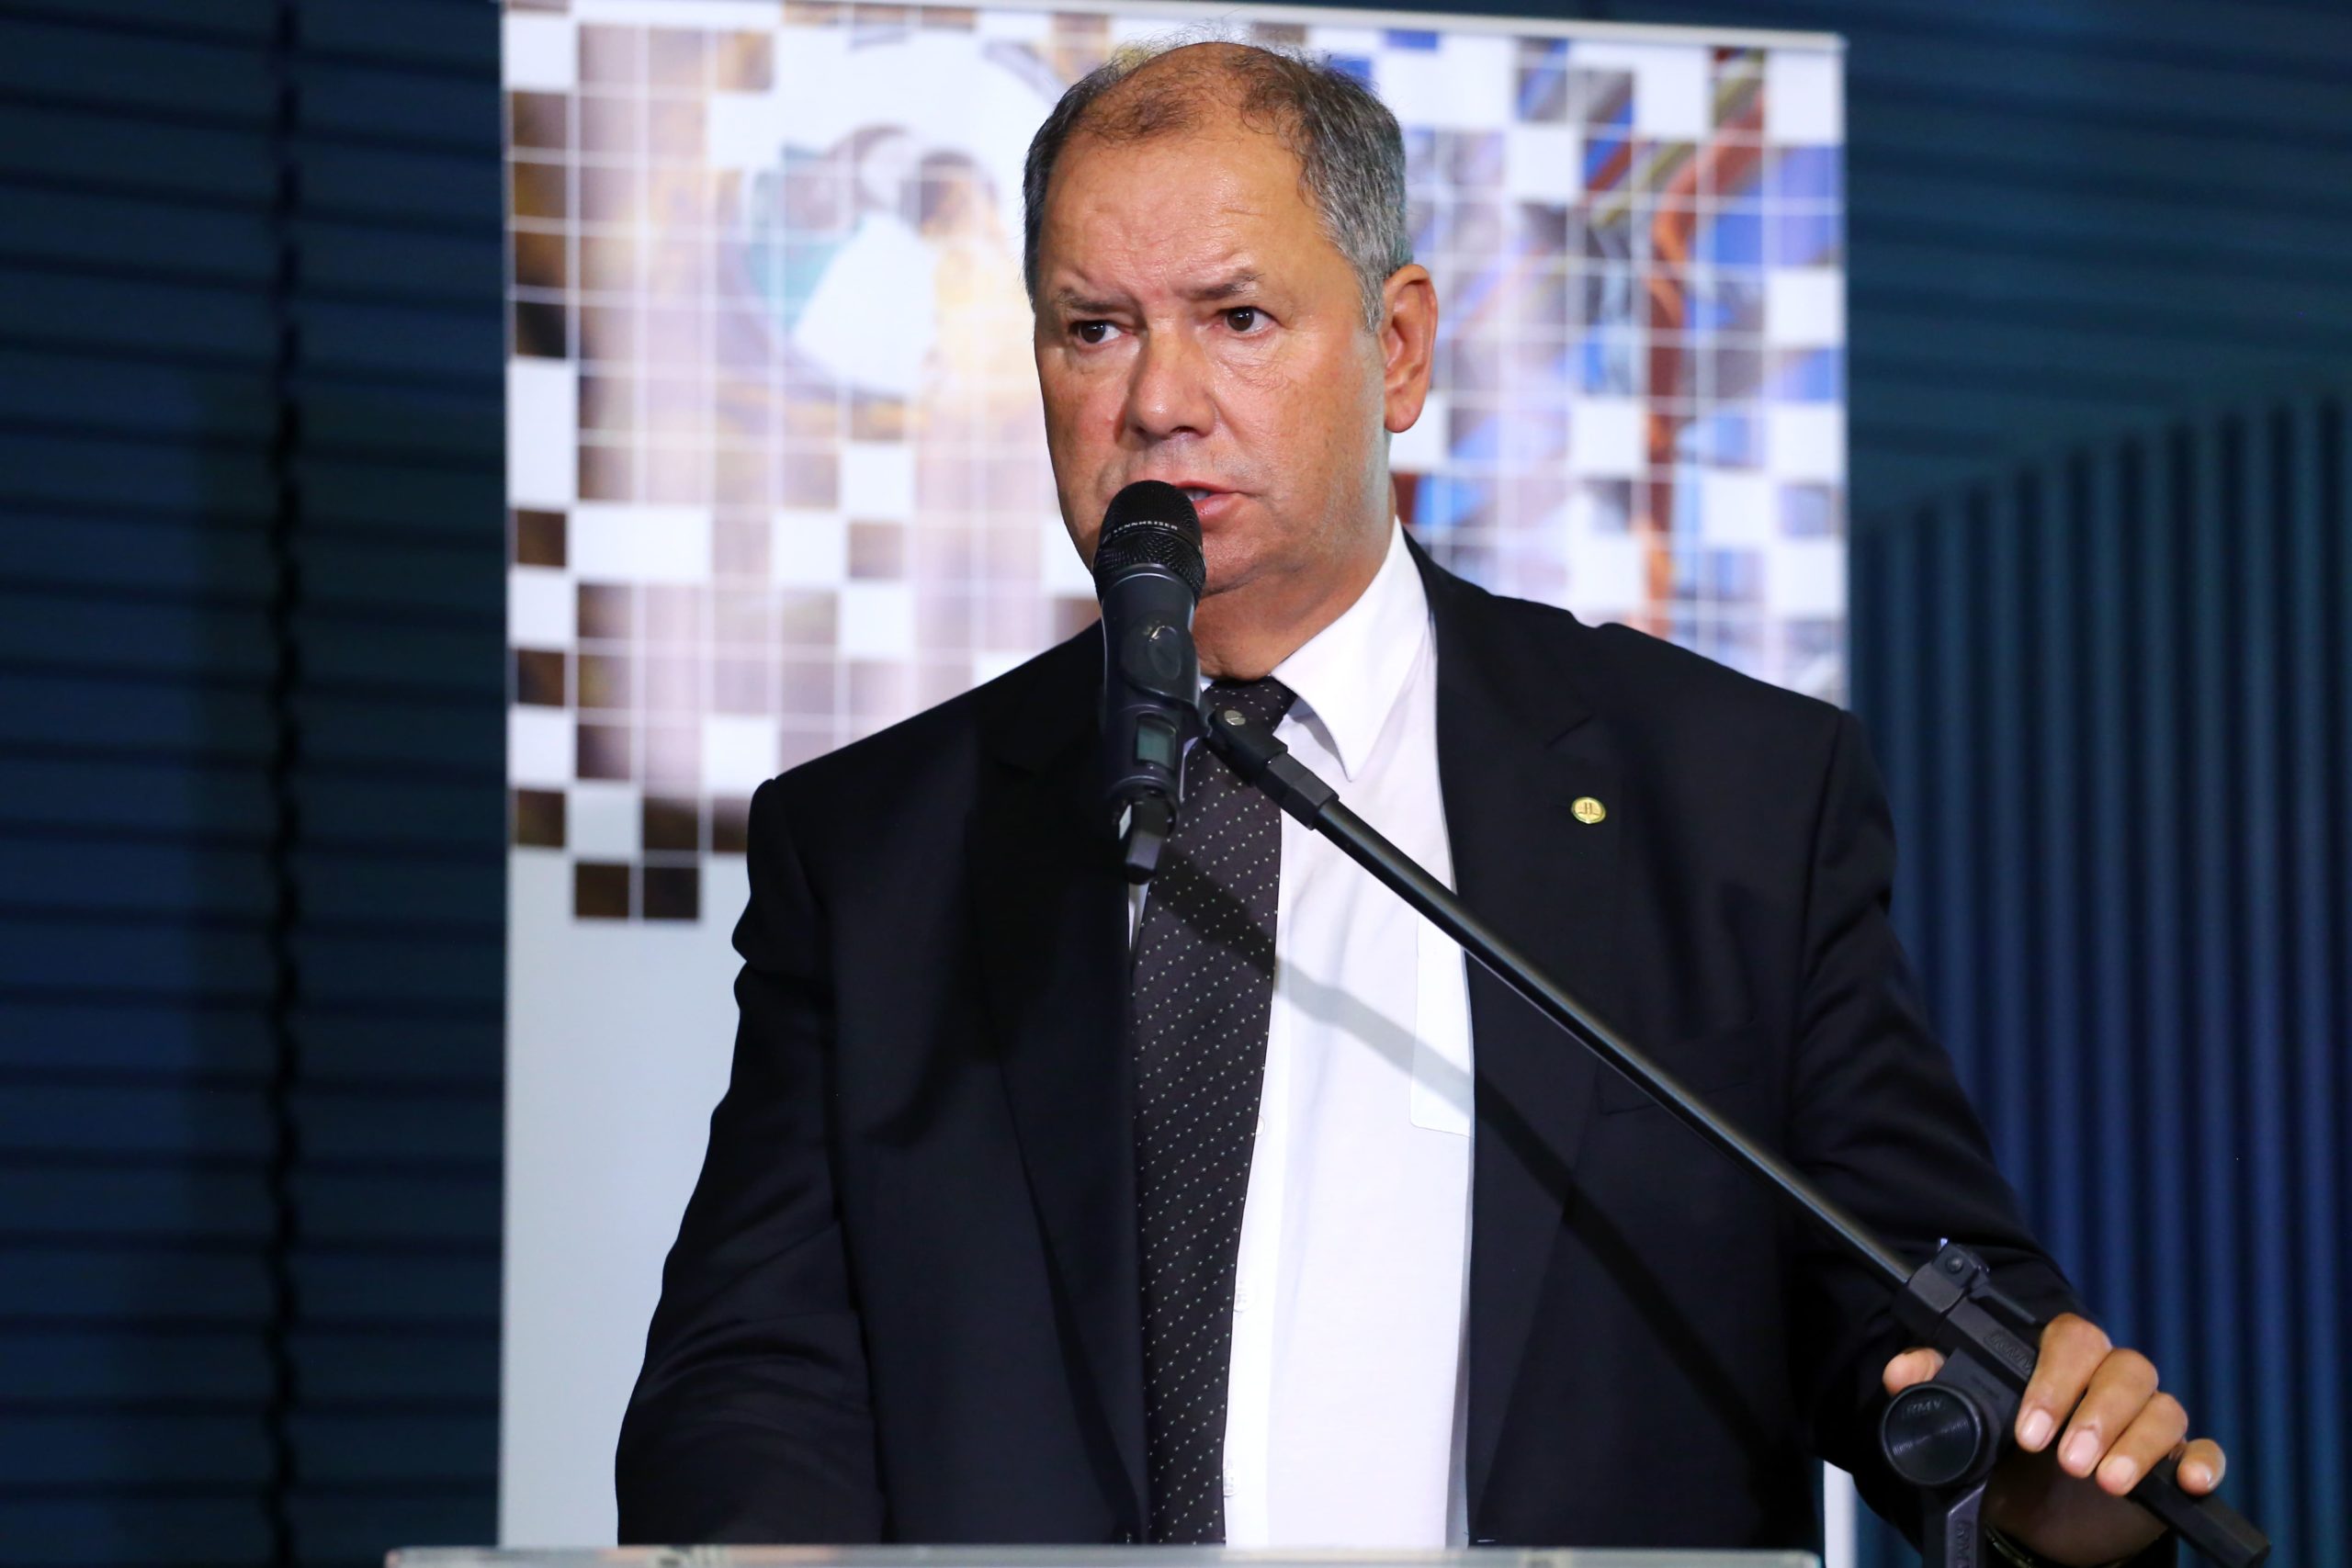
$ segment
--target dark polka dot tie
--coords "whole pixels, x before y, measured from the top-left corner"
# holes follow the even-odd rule
[[[1152,1541],[1221,1544],[1225,1538],[1223,1461],[1235,1275],[1258,1111],[1272,991],[1281,839],[1279,807],[1202,746],[1188,759],[1185,799],[1148,892],[1134,945],[1133,1045],[1137,1091],[1135,1112]],[[1289,707],[1294,695],[1276,681],[1212,685],[1212,708],[1236,706],[1271,728]]]

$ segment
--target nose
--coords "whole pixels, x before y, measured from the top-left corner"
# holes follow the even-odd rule
[[[1216,418],[1208,383],[1208,365],[1199,346],[1182,330],[1155,330],[1145,333],[1134,362],[1127,399],[1126,419],[1130,431],[1146,440],[1159,441],[1184,434],[1205,435],[1213,427]]]

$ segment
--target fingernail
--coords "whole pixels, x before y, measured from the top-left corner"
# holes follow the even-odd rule
[[[2130,1459],[2119,1456],[2110,1458],[2099,1468],[2100,1482],[2110,1490],[2119,1493],[2128,1491],[2138,1477],[2138,1465]]]
[[[2067,1440],[2061,1452],[2062,1467],[2077,1475],[2087,1475],[2098,1457],[2098,1450],[2096,1435],[2085,1430],[2075,1434]]]
[[[2212,1484],[2212,1478],[2210,1469],[2202,1463],[2191,1462],[2181,1466],[2178,1474],[2180,1482],[2186,1486],[2200,1490],[2210,1489]]]
[[[2035,1410],[2028,1414],[2023,1424],[2020,1438],[2022,1446],[2030,1451],[2040,1451],[2048,1442],[2055,1427],[2054,1418],[2048,1411]]]

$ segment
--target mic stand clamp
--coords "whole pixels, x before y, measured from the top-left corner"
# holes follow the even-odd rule
[[[1988,1478],[2012,1438],[2016,1414],[2038,1360],[2040,1323],[2030,1311],[1998,1290],[1981,1257],[1949,1241],[1926,1263],[1914,1269],[1792,1168],[1721,1117],[1638,1048],[1599,1021],[1425,871],[1349,809],[1330,786],[1242,711],[1211,705],[1203,711],[1205,740],[1239,775],[1269,793],[1285,812],[1328,839],[1559,1027],[1645,1091],[1655,1101],[1829,1233],[1852,1258],[1894,1292],[1894,1313],[1900,1325],[1946,1358],[1937,1376],[1894,1396],[1881,1420],[1882,1450],[1897,1475],[1922,1493],[1924,1568],[1977,1568],[1984,1561],[1982,1509]],[[2192,1498],[2177,1485],[2177,1461],[2167,1457],[2141,1480],[2129,1495],[2222,1568],[2251,1568],[2267,1559],[2270,1544],[2258,1529],[2214,1495]]]
[[[1114,646],[1106,645],[1105,731],[1133,736],[1133,755],[1112,758],[1107,786],[1126,879],[1132,886],[1147,883],[1156,872],[1159,857],[1174,828],[1183,760],[1195,736],[1200,694],[1197,664],[1191,639],[1177,626],[1163,623],[1137,626]],[[1127,728],[1116,721],[1124,714]]]
[[[2003,1452],[2039,1355],[2029,1341],[2036,1322],[2031,1312],[1996,1290],[1986,1264],[1964,1247],[1948,1243],[1928,1264],[1911,1274],[1895,1300],[1895,1317],[1922,1342],[1942,1349],[1946,1361],[1935,1377],[1894,1395],[1881,1420],[1881,1445],[1892,1469],[1922,1495],[1921,1546],[1924,1568],[1978,1568],[1984,1534],[1982,1507],[1991,1471]]]

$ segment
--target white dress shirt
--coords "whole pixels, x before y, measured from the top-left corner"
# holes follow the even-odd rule
[[[1326,840],[1283,816],[1273,1002],[1236,1280],[1225,1456],[1227,1540],[1231,1547],[1443,1547],[1464,1539],[1463,1338],[1468,1259],[1472,1112],[1467,988],[1462,953]],[[1364,819],[1450,886],[1453,879],[1436,754],[1436,652],[1423,586],[1398,528],[1376,577],[1353,606],[1272,671],[1298,698],[1276,734]]]

